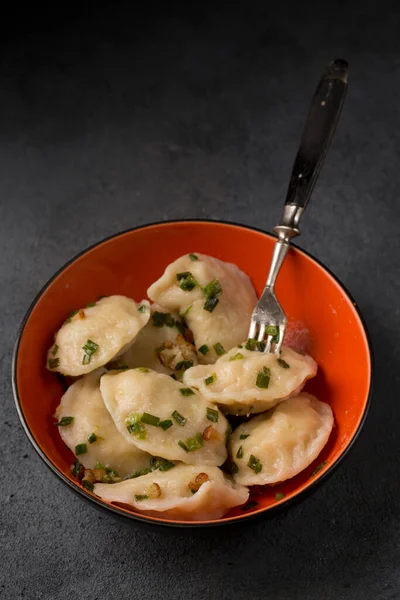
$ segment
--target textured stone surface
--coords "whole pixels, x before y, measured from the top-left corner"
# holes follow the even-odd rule
[[[31,7],[21,30],[20,15],[8,27],[2,46],[0,101],[0,332],[0,428],[1,465],[0,597],[7,599],[160,599],[169,598],[234,600],[388,600],[400,597],[399,410],[400,244],[400,170],[399,147],[400,66],[399,9],[395,2],[370,2],[280,3],[248,2],[236,8],[206,8],[182,13],[167,4],[161,14],[150,8],[143,16],[123,6],[99,5],[85,12],[73,4],[48,27]],[[338,55],[348,59],[352,69],[346,106],[329,157],[305,219],[299,243],[328,265],[355,296],[370,328],[376,359],[374,402],[362,435],[343,466],[311,498],[272,521],[249,524],[245,530],[225,529],[181,536],[116,523],[75,497],[45,468],[26,439],[14,409],[10,381],[10,359],[17,328],[34,294],[67,259],[97,240],[125,228],[155,220],[189,217],[226,219],[271,229],[277,220],[309,100],[324,64]]]

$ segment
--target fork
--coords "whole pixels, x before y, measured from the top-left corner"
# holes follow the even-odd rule
[[[343,60],[335,60],[329,64],[314,94],[292,171],[281,221],[273,230],[278,236],[274,246],[270,268],[265,288],[252,314],[248,339],[258,344],[258,349],[279,355],[286,330],[287,318],[275,295],[274,288],[276,280],[290,246],[291,239],[300,234],[299,223],[315,185],[335,130],[341,111],[347,90],[348,68],[347,62]]]

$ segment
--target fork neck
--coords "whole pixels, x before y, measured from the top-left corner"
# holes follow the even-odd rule
[[[274,229],[274,232],[277,233],[278,237],[274,247],[269,273],[266,284],[267,289],[273,290],[275,285],[276,280],[284,260],[289,249],[291,238],[301,234],[298,225],[304,208],[289,204],[285,205],[281,221]]]

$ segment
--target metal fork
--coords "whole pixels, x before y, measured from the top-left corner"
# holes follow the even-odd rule
[[[274,229],[278,237],[273,250],[270,268],[265,288],[252,314],[248,338],[259,342],[259,349],[279,355],[286,330],[287,319],[275,295],[274,288],[277,277],[289,249],[291,239],[300,234],[299,225],[300,218],[306,207],[321,169],[341,112],[347,89],[348,66],[345,60],[336,60],[329,64],[314,94],[292,171],[281,221]]]

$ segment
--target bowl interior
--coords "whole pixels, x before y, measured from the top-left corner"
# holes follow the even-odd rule
[[[40,454],[47,459],[64,480],[71,483],[83,495],[96,498],[78,485],[69,470],[73,457],[60,439],[52,416],[63,392],[61,382],[45,368],[46,352],[52,343],[54,333],[72,310],[84,306],[102,295],[122,294],[132,297],[138,301],[145,297],[148,286],[160,276],[167,264],[183,254],[193,252],[205,253],[236,264],[250,276],[258,294],[262,292],[269,266],[274,238],[259,231],[231,224],[189,221],[158,224],[128,231],[98,244],[72,261],[55,276],[37,298],[25,320],[16,350],[14,381],[17,404],[23,423]],[[307,383],[306,389],[331,405],[335,416],[335,426],[328,443],[315,463],[296,477],[276,487],[253,488],[250,507],[234,509],[220,521],[235,520],[257,512],[270,509],[298,495],[329,470],[347,449],[360,427],[367,406],[371,379],[370,351],[364,327],[352,301],[338,282],[316,261],[298,249],[292,249],[287,257],[277,282],[277,295],[290,321],[287,341],[296,348],[309,352],[320,366],[317,377]],[[138,515],[120,506],[117,510],[133,517]],[[168,520],[141,516],[141,520],[164,522]],[[286,497],[278,503],[275,497],[278,490]],[[321,468],[312,476],[317,466]]]

